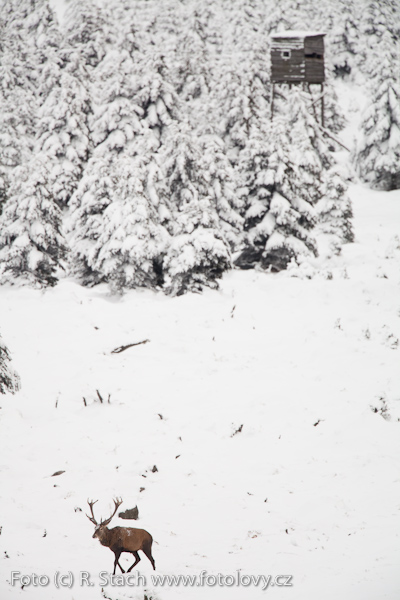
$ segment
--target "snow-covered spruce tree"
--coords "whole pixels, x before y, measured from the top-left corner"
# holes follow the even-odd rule
[[[103,279],[109,283],[113,291],[120,292],[125,289],[139,287],[156,288],[163,284],[162,261],[169,236],[166,230],[160,223],[157,207],[152,203],[147,187],[148,183],[148,164],[140,157],[123,153],[115,158],[110,168],[112,175],[111,201],[102,214],[102,227],[90,253],[91,268],[94,272],[101,273]]]
[[[131,0],[112,0],[112,2],[108,3],[109,10],[108,15],[110,19],[109,25],[111,30],[118,33],[112,37],[116,38],[113,43],[120,49],[133,50],[136,45],[136,40],[132,40],[137,37],[138,24],[140,19],[139,16],[140,10],[137,2],[131,2]],[[135,41],[133,45],[129,42]]]
[[[35,3],[36,8],[28,17],[29,30],[36,43],[36,49],[40,59],[37,77],[36,95],[37,99],[37,114],[33,152],[36,156],[39,152],[47,165],[49,176],[46,188],[60,206],[66,206],[82,173],[82,165],[87,159],[89,142],[88,137],[87,116],[90,109],[87,91],[71,68],[71,63],[67,60],[68,51],[64,48],[55,18],[46,0],[40,0]]]
[[[226,44],[230,52],[235,49],[244,58],[243,54],[260,45],[262,38],[265,38],[264,24],[268,15],[274,6],[268,6],[264,0],[222,0],[218,4],[222,6],[223,14],[220,20]]]
[[[361,178],[376,189],[389,190],[400,188],[400,83],[398,77],[398,58],[392,36],[387,31],[382,37],[376,49],[376,56],[371,73],[371,77],[369,85],[369,100],[363,115],[361,125],[361,135],[355,153],[355,166]]]
[[[310,102],[310,95],[295,89],[287,93],[287,98],[276,102],[275,115],[272,122],[259,122],[254,124],[250,132],[247,144],[241,155],[239,166],[245,186],[243,190],[246,197],[245,228],[247,232],[245,247],[235,262],[240,268],[250,268],[258,264],[263,268],[279,271],[286,268],[293,259],[300,261],[317,253],[316,245],[311,232],[316,223],[315,203],[321,198],[325,171],[332,166],[333,160],[317,122],[307,107]]]
[[[203,117],[208,103],[207,100],[213,75],[214,65],[214,54],[212,46],[208,42],[208,21],[209,17],[207,3],[200,6],[190,6],[191,10],[187,19],[187,24],[177,41],[176,56],[176,68],[171,70],[175,87],[182,101],[189,103],[189,111],[194,121],[199,121],[199,117]]]
[[[159,196],[154,190],[154,182],[159,180],[158,167],[152,160],[148,151],[143,146],[143,152],[129,154],[129,148],[119,153],[94,156],[90,161],[72,201],[71,227],[71,271],[85,285],[95,285],[102,282],[108,282],[114,291],[120,292],[127,288],[142,287],[156,288],[162,284],[163,278],[161,264],[169,236],[163,225],[164,221],[170,222],[170,214],[159,201]],[[144,135],[142,141],[145,146],[146,140]]]
[[[334,164],[334,158],[329,149],[330,140],[325,137],[318,122],[319,116],[311,108],[312,99],[311,95],[301,90],[297,86],[289,92],[287,98],[283,104],[276,109],[287,112],[289,123],[289,134],[293,150],[296,154],[296,161],[299,165],[304,183],[308,189],[300,189],[300,194],[304,196],[306,200],[315,203],[320,197],[320,187],[323,177],[323,173]]]
[[[3,101],[2,124],[0,137],[5,143],[2,147],[5,166],[6,192],[6,201],[3,205],[0,229],[0,264],[1,282],[28,283],[37,286],[54,285],[56,281],[55,272],[65,257],[66,247],[61,231],[61,214],[51,180],[53,172],[44,143],[36,138],[44,132],[38,129],[38,107],[45,102],[48,94],[58,82],[60,36],[57,23],[47,0],[38,0],[34,2],[11,2],[7,10],[13,9],[8,16],[4,46],[8,53],[9,61],[0,61],[5,68],[3,84],[8,80],[0,95]],[[13,128],[16,135],[12,138]]]
[[[113,184],[112,175],[110,171],[110,158],[107,153],[104,157],[100,154],[90,159],[76,190],[70,201],[70,213],[66,225],[71,251],[69,257],[70,272],[80,280],[83,285],[92,286],[104,281],[103,274],[94,270],[92,262],[93,248],[103,229],[102,215],[111,202]]]
[[[57,282],[56,271],[65,259],[67,248],[61,229],[62,223],[62,214],[60,209],[47,186],[49,179],[49,172],[46,158],[39,154],[26,165],[17,168],[14,174],[13,183],[9,192],[9,197],[0,218],[0,283],[14,283],[29,284],[36,287],[52,286]]]
[[[59,71],[49,94],[40,107],[38,111],[37,133],[35,143],[35,152],[39,152],[46,157],[49,176],[47,184],[49,190],[59,205],[63,207],[67,206],[72,195],[76,189],[88,157],[90,146],[89,133],[87,121],[90,109],[89,99],[86,88],[82,85],[77,77],[65,69]]]
[[[386,0],[380,2],[372,1],[363,2],[359,27],[360,31],[359,43],[361,47],[359,51],[363,59],[360,63],[360,68],[369,80],[371,70],[371,61],[374,65],[380,57],[380,43],[385,35],[387,41],[391,40],[394,47],[400,42],[400,5],[398,0]]]
[[[223,28],[226,23],[226,19],[222,9],[221,3],[217,3],[213,0],[204,0],[201,4],[192,0],[191,5],[192,14],[197,21],[199,37],[207,44],[208,54],[212,61],[223,51]],[[210,70],[210,76],[215,80],[215,74],[212,67]]]
[[[133,63],[127,52],[116,49],[108,53],[92,74],[93,82],[92,88],[96,101],[89,123],[91,140],[94,148],[70,203],[70,215],[67,228],[72,237],[71,242],[72,253],[70,259],[72,272],[86,285],[93,285],[103,280],[103,275],[92,268],[92,249],[102,230],[102,214],[111,201],[114,184],[113,177],[113,167],[115,163],[115,157],[125,149],[142,129],[137,114],[141,112],[131,99],[134,92]]]
[[[24,130],[26,104],[15,105],[15,98],[6,97],[0,88],[0,213],[1,214],[3,205],[6,201],[9,193],[10,179],[13,169],[23,162],[29,154],[30,146],[30,141],[29,137],[22,134]],[[0,66],[0,80],[2,76],[2,70]]]
[[[273,32],[285,30],[312,30],[315,28],[312,24],[312,4],[306,4],[297,0],[280,0],[275,6],[271,6],[272,9],[267,18],[271,23],[278,27]]]
[[[108,44],[115,42],[112,35],[112,20],[111,16],[105,8],[100,9],[93,0],[66,0],[65,23],[65,39],[66,49],[73,55],[77,55],[82,64],[90,69],[96,67],[106,54]]]
[[[145,53],[141,53],[136,57],[134,78],[135,82],[132,100],[141,112],[141,119],[152,133],[158,148],[163,142],[163,136],[168,132],[168,128],[175,123],[178,123],[184,113],[184,109],[169,79],[169,74],[165,57],[161,55],[158,49],[150,48]]]
[[[0,334],[0,393],[4,394],[7,392],[14,393],[19,390],[20,386],[20,380],[18,374],[11,368],[10,364],[11,360],[9,352],[2,339]]]
[[[96,104],[90,122],[91,133],[94,149],[70,204],[71,210],[68,228],[71,234],[71,271],[86,285],[92,285],[102,282],[109,282],[113,289],[119,291],[125,288],[142,286],[155,287],[162,281],[161,265],[166,233],[162,228],[157,205],[158,197],[153,192],[151,181],[157,169],[153,156],[159,145],[161,123],[167,111],[157,92],[154,97],[153,110],[150,103],[146,105],[147,113],[135,100],[142,100],[136,76],[136,66],[127,50],[116,48],[109,51],[93,72],[93,87],[96,91]]]
[[[142,108],[135,102],[135,94],[137,89],[136,70],[135,64],[127,51],[116,48],[109,51],[105,57],[93,72],[93,80],[92,91],[94,95],[93,110],[89,125],[95,153],[118,153],[128,146],[133,144],[137,135],[143,130],[140,121],[144,116]]]
[[[60,53],[62,58],[62,81],[60,81],[61,91],[66,96],[59,99],[63,102],[64,108],[63,113],[59,110],[59,132],[66,141],[72,136],[74,149],[73,170],[75,176],[79,176],[78,172],[90,154],[94,144],[90,135],[89,117],[93,111],[93,105],[97,100],[99,81],[95,74],[98,66],[106,55],[109,48],[116,44],[116,37],[115,24],[106,8],[101,9],[91,0],[83,2],[79,0],[67,0],[64,22],[64,43]],[[58,97],[55,89],[53,97],[49,99],[48,104],[49,111]],[[67,102],[73,100],[68,112]],[[68,120],[63,124],[64,119]]]
[[[325,66],[326,80],[324,90],[324,122],[325,130],[329,131],[332,134],[338,134],[346,127],[346,119],[339,103],[338,97],[333,82],[333,75],[328,70],[327,66]],[[319,119],[320,102],[316,102],[313,107],[314,111],[314,116]],[[332,137],[328,140],[332,145]],[[334,148],[337,144],[333,144]]]
[[[66,9],[64,17],[64,37],[62,47],[60,51],[62,72],[59,84],[60,90],[54,89],[43,110],[50,114],[53,106],[59,100],[61,104],[57,114],[57,123],[53,123],[56,130],[54,135],[59,136],[61,144],[71,142],[72,148],[68,155],[63,156],[66,148],[60,148],[59,158],[70,162],[71,171],[63,170],[70,179],[65,200],[67,202],[80,176],[84,165],[91,153],[93,145],[90,133],[89,118],[93,110],[93,104],[96,100],[98,87],[93,82],[95,70],[106,55],[109,48],[116,44],[116,37],[115,23],[106,7],[101,8],[92,0],[66,0]]]
[[[317,231],[327,235],[329,239],[329,244],[332,250],[336,253],[340,252],[342,244],[354,241],[354,236],[352,224],[353,213],[350,199],[347,194],[348,187],[344,177],[339,166],[334,166],[324,174],[324,181],[321,190],[321,197],[316,206],[316,210],[318,218],[318,224]]]
[[[208,162],[202,158],[202,154],[194,138],[182,123],[179,129],[170,130],[168,139],[163,147],[165,183],[174,211],[172,215],[173,220],[170,224],[170,232],[173,237],[163,262],[166,291],[173,295],[180,295],[188,291],[200,291],[205,287],[218,288],[218,280],[231,265],[229,246],[222,233],[210,188],[211,177]]]
[[[25,130],[21,134],[30,136],[36,127],[36,110],[35,99],[46,94],[50,88],[44,89],[42,85],[42,72],[47,69],[48,63],[53,63],[60,47],[61,38],[56,17],[49,5],[49,0],[9,0],[1,6],[0,19],[0,29],[2,42],[0,52],[1,59],[0,64],[1,72],[0,85],[6,100],[9,96],[15,103],[15,107],[21,111],[21,105],[25,108],[24,119]]]
[[[316,221],[311,195],[306,199],[307,185],[300,163],[304,163],[302,155],[293,144],[289,134],[291,123],[282,116],[276,116],[271,124],[264,130],[254,129],[241,158],[241,170],[246,173],[245,188],[247,197],[245,219],[245,228],[247,232],[245,247],[234,263],[241,268],[248,269],[258,265],[265,269],[279,271],[286,268],[291,260],[316,255],[316,245],[311,233]]]
[[[37,93],[43,93],[43,89],[41,86],[41,72],[48,62],[57,61],[57,56],[60,50],[62,37],[56,15],[50,4],[49,0],[28,0],[29,8],[29,14],[27,15],[25,27],[29,39],[33,47],[33,49],[39,68],[37,74]]]
[[[270,120],[268,74],[266,70],[265,61],[261,60],[261,49],[256,48],[253,52],[249,52],[249,63],[233,64],[233,62],[222,71],[220,80],[216,82],[212,93],[210,109],[216,122],[219,123],[219,133],[226,143],[227,153],[234,166],[238,163],[240,154],[247,144],[252,127],[263,128],[265,123]]]
[[[328,35],[326,41],[326,60],[331,66],[336,77],[354,76],[351,70],[363,60],[362,54],[364,51],[360,42],[360,13],[362,9],[358,0],[336,0],[336,2],[330,3],[326,15],[330,15],[327,25]]]
[[[238,196],[237,187],[237,178],[234,170],[226,154],[226,149],[223,140],[217,135],[211,132],[203,134],[199,139],[200,147],[202,154],[203,161],[206,166],[207,181],[210,197],[217,212],[221,229],[224,237],[228,242],[232,251],[240,246],[243,235],[243,226],[244,220],[240,213],[243,207],[243,200]]]
[[[185,26],[186,16],[189,9],[186,2],[176,2],[176,0],[165,0],[161,3],[157,0],[147,0],[144,2],[140,1],[135,8],[135,21],[137,24],[139,37],[142,49],[145,54],[156,51],[164,57],[167,68],[175,68],[176,56],[176,50],[179,36],[186,30]]]
[[[0,214],[2,210],[2,205],[7,200],[10,183],[10,179],[13,169],[27,160],[31,149],[35,126],[36,108],[35,88],[38,65],[32,41],[27,31],[27,21],[31,7],[30,2],[24,1],[11,0],[1,3],[0,18],[0,167]]]

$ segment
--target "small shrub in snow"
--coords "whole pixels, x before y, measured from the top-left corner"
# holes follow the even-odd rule
[[[389,411],[388,405],[385,397],[383,396],[378,399],[378,406],[375,406],[371,405],[371,409],[374,413],[378,413],[379,414],[386,420],[390,420],[391,418]]]
[[[328,235],[331,245],[337,254],[340,251],[342,243],[354,242],[354,235],[352,225],[353,214],[352,209],[351,202],[347,194],[347,184],[346,184],[340,168],[336,166],[328,170],[324,176],[324,180],[321,191],[322,195],[316,206],[319,224],[318,229],[321,232]]]
[[[1,336],[0,337],[0,393],[5,393],[8,391],[14,394],[20,387],[20,380],[18,375],[10,366],[10,356],[9,352],[7,348],[2,341]]]

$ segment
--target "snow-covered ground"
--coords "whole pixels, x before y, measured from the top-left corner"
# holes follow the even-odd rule
[[[400,591],[400,429],[399,346],[400,331],[400,192],[378,193],[354,184],[349,190],[354,204],[355,243],[345,246],[342,255],[326,261],[313,278],[234,271],[224,277],[220,291],[172,298],[146,291],[133,291],[120,298],[110,296],[106,287],[86,289],[68,280],[44,292],[3,286],[0,295],[0,328],[23,384],[19,394],[0,398],[1,452],[0,456],[1,598],[98,600],[146,597],[141,586],[100,586],[99,572],[112,572],[113,553],[92,538],[93,526],[86,517],[88,498],[100,499],[94,510],[97,517],[111,514],[113,496],[123,497],[121,510],[139,505],[139,521],[113,520],[113,525],[131,525],[148,529],[154,537],[153,553],[159,574],[205,575],[293,575],[291,587],[273,585],[263,592],[260,586],[153,586],[151,565],[144,556],[138,570],[146,578],[147,598],[207,598],[236,599],[264,597],[313,599],[398,600]],[[47,587],[11,583],[11,571],[48,576],[51,580]],[[53,579],[56,573],[75,575],[73,588],[56,589]],[[115,347],[148,339],[147,343],[113,354]],[[80,572],[89,571],[93,586],[79,585]],[[125,553],[122,564],[128,566],[134,561]],[[106,401],[100,404],[96,389]]]

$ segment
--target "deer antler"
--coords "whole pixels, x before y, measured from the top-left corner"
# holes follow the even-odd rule
[[[89,505],[91,513],[92,516],[86,515],[91,522],[95,525],[97,526],[98,524],[94,516],[93,509],[93,505],[99,500],[93,501],[89,501],[89,498],[87,501]]]
[[[115,507],[114,511],[110,517],[104,521],[101,521],[102,526],[103,525],[107,525],[109,524],[116,513],[120,505],[122,504],[123,500],[120,498],[117,498],[113,499]]]

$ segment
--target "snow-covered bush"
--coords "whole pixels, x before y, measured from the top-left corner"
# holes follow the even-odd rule
[[[321,191],[322,195],[316,206],[316,210],[318,218],[319,224],[318,230],[329,236],[331,247],[337,252],[339,252],[342,244],[354,241],[354,235],[352,225],[352,218],[353,216],[351,202],[347,194],[347,185],[344,177],[339,167],[334,166],[325,173],[323,185]]]
[[[5,394],[8,390],[8,392],[15,393],[20,387],[20,380],[18,374],[11,368],[10,363],[11,360],[9,352],[7,348],[3,342],[0,335],[0,393]]]

